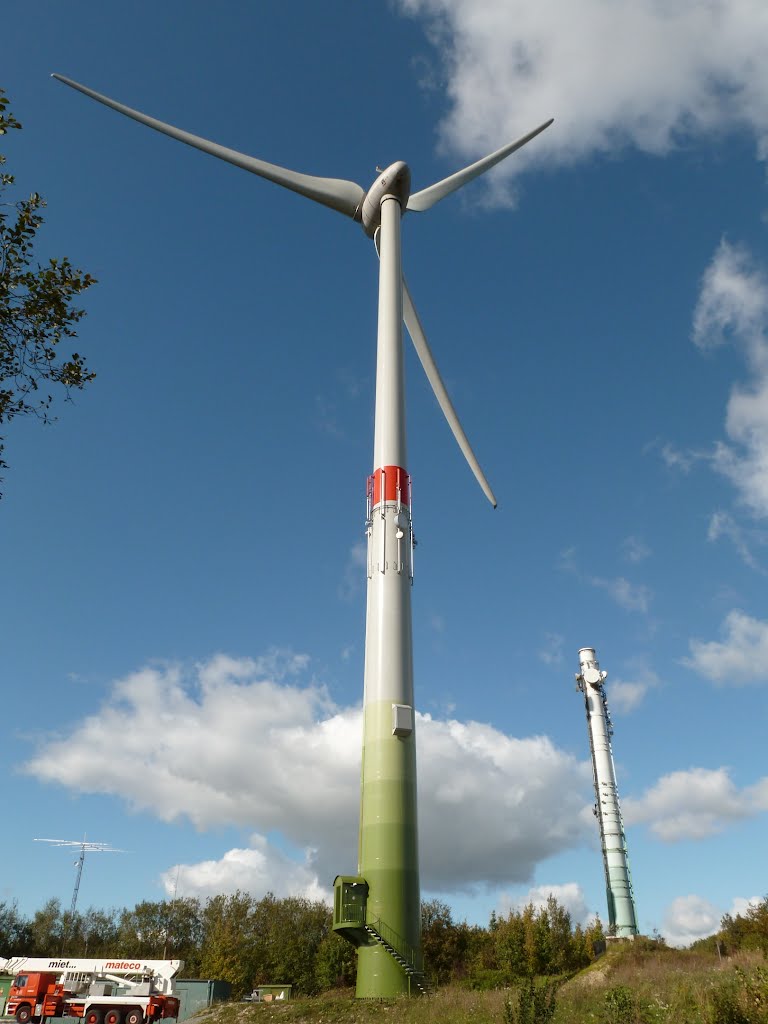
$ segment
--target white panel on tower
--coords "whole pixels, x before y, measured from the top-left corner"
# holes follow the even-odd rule
[[[392,734],[396,736],[406,737],[411,735],[413,731],[413,709],[410,705],[396,704],[392,704]]]

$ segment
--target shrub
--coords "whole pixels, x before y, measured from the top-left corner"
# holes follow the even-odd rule
[[[634,1010],[634,1001],[632,991],[625,986],[617,986],[606,991],[604,999],[606,1014],[605,1019],[608,1024],[627,1024],[631,1021]]]
[[[518,989],[516,1001],[510,996],[505,1000],[503,1014],[504,1024],[548,1024],[553,1018],[555,1013],[557,984],[552,982],[546,982],[537,986],[532,977]]]

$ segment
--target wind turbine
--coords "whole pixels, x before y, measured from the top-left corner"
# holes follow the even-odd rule
[[[151,128],[284,187],[360,222],[366,235],[374,240],[380,259],[373,473],[368,482],[368,577],[365,658],[363,741],[358,876],[338,876],[334,885],[334,928],[359,947],[357,997],[378,998],[424,989],[420,947],[420,893],[418,867],[411,604],[410,591],[413,579],[413,543],[410,476],[407,471],[402,332],[403,319],[444,415],[476,479],[494,508],[497,501],[466,437],[440,375],[401,271],[401,218],[406,211],[422,213],[526,144],[550,125],[552,120],[435,184],[411,195],[409,166],[400,160],[383,169],[367,191],[353,181],[302,174],[241,153],[154,119],[57,73],[57,80]]]

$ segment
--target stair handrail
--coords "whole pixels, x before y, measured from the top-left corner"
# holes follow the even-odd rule
[[[413,947],[400,935],[396,932],[379,917],[365,923],[372,928],[407,961],[415,972],[423,975],[423,955],[422,950]]]

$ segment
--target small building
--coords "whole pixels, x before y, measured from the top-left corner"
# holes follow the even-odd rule
[[[231,985],[228,981],[205,979],[175,979],[174,984],[174,995],[181,1001],[177,1021],[184,1021],[217,1002],[228,1001],[231,997]]]
[[[260,1002],[285,1001],[291,999],[292,985],[279,985],[273,984],[259,986],[253,990],[249,1001]]]
[[[14,975],[0,973],[0,1015],[4,1015],[10,987],[13,981]]]

